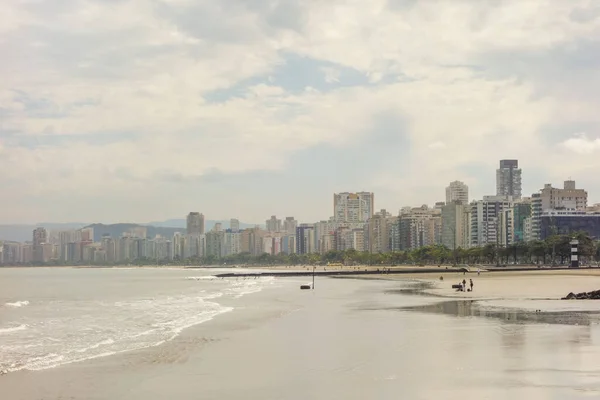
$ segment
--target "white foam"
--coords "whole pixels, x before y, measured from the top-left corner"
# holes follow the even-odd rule
[[[24,324],[21,324],[21,325],[13,327],[5,328],[0,328],[0,334],[7,334],[11,333],[25,330],[28,326]]]
[[[49,313],[36,320],[34,324],[9,327],[1,331],[9,341],[0,344],[0,370],[11,372],[22,370],[31,370],[36,371],[125,352],[158,346],[175,338],[185,329],[211,320],[218,315],[234,310],[213,301],[221,297],[239,298],[247,294],[259,292],[265,285],[275,282],[273,277],[254,279],[226,280],[210,276],[199,276],[186,278],[206,282],[190,292],[186,293],[129,299],[128,298],[110,301],[66,303],[69,308],[61,308],[57,315],[54,308],[48,309]],[[13,302],[11,307],[20,307],[30,304],[26,301]],[[10,332],[25,331],[18,335],[9,335]],[[215,282],[223,282],[223,286]]]
[[[185,278],[187,280],[216,280],[219,279],[215,276],[190,276]]]
[[[5,303],[5,306],[9,307],[13,307],[18,308],[16,307],[21,307],[29,305],[29,301],[25,300],[26,301],[9,302]]]

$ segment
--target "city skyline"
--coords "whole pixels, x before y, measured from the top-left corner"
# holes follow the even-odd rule
[[[425,204],[417,207],[401,206],[397,215],[383,208],[376,212],[374,192],[334,192],[330,218],[310,222],[298,221],[293,215],[282,218],[272,215],[263,226],[259,224],[240,229],[240,221],[234,217],[227,223],[216,221],[210,229],[206,229],[204,214],[197,211],[188,212],[182,229],[164,228],[168,231],[157,231],[155,227],[130,224],[117,224],[118,231],[100,223],[96,232],[93,226],[76,229],[48,231],[45,227],[37,227],[30,232],[32,240],[23,242],[8,240],[0,243],[0,264],[13,264],[80,263],[84,262],[109,263],[147,262],[151,259],[157,262],[216,262],[228,257],[297,255],[318,254],[351,250],[373,254],[408,251],[424,248],[464,249],[503,248],[525,244],[533,245],[554,235],[569,235],[583,232],[594,240],[600,238],[600,204],[588,204],[588,192],[571,179],[565,180],[562,188],[547,184],[530,196],[521,196],[522,170],[518,168],[518,160],[500,160],[500,168],[496,170],[496,194],[468,201],[469,187],[461,181],[451,181],[445,189],[446,202],[438,202],[432,207]]]
[[[36,223],[58,221],[161,221],[198,210],[217,219],[228,219],[232,213],[242,221],[261,223],[271,215],[293,215],[300,220],[320,220],[331,201],[329,194],[350,190],[376,192],[378,206],[394,211],[397,205],[433,204],[445,198],[439,190],[455,179],[469,185],[471,199],[497,192],[492,175],[499,159],[519,159],[523,171],[522,194],[535,192],[541,184],[566,180],[571,176],[596,197],[600,187],[592,172],[600,167],[600,97],[600,60],[596,38],[600,36],[600,17],[593,1],[531,1],[476,2],[379,0],[349,4],[341,0],[322,2],[284,1],[170,2],[158,0],[155,8],[131,1],[86,3],[68,0],[53,8],[42,2],[4,1],[0,7],[8,22],[2,25],[0,101],[0,159],[2,196],[1,223]]]

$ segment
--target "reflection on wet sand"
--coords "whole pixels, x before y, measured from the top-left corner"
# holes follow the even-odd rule
[[[534,311],[515,309],[492,309],[481,307],[476,300],[453,300],[439,303],[402,308],[402,310],[430,313],[437,313],[462,317],[481,317],[499,319],[511,323],[532,323],[555,324],[578,325],[589,325],[600,318],[600,312],[592,311],[579,311],[557,312]]]

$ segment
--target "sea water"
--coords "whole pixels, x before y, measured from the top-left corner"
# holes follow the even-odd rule
[[[228,298],[236,298],[259,291],[273,283],[273,278],[245,279],[228,278],[220,279],[212,275],[224,270],[209,269],[107,268],[0,268],[0,372],[8,373],[20,370],[40,370],[137,349],[156,346],[173,339],[184,329],[210,320],[234,309],[221,303]]]

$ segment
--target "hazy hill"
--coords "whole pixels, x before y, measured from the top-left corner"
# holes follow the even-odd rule
[[[152,222],[147,224],[129,223],[108,224],[94,223],[96,224],[84,223],[46,223],[17,225],[0,225],[0,240],[23,242],[32,240],[32,231],[38,227],[43,227],[50,231],[55,231],[75,229],[79,229],[85,227],[94,227],[94,232],[95,240],[100,240],[103,234],[109,234],[115,238],[120,237],[122,233],[136,226],[146,226],[148,236],[153,238],[157,234],[166,237],[171,238],[174,233],[178,231],[184,233],[186,224],[185,219],[169,219],[171,220]],[[204,222],[206,231],[212,229],[216,223],[221,222],[223,229],[229,229],[229,221],[208,220]],[[254,227],[254,224],[240,223],[240,229]]]
[[[170,219],[165,221],[155,221],[143,225],[149,225],[157,227],[167,227],[186,228],[186,219]],[[208,231],[212,229],[216,223],[221,223],[224,230],[230,228],[230,220],[205,220],[205,230]],[[251,224],[240,222],[240,229],[253,228],[256,224]]]
[[[119,238],[123,233],[128,231],[133,228],[143,226],[147,228],[147,237],[154,238],[157,234],[170,239],[176,231],[183,232],[182,228],[162,227],[157,227],[133,223],[101,224],[98,223],[85,226],[90,227],[94,229],[94,241],[100,241],[103,235],[109,234],[113,238]]]

